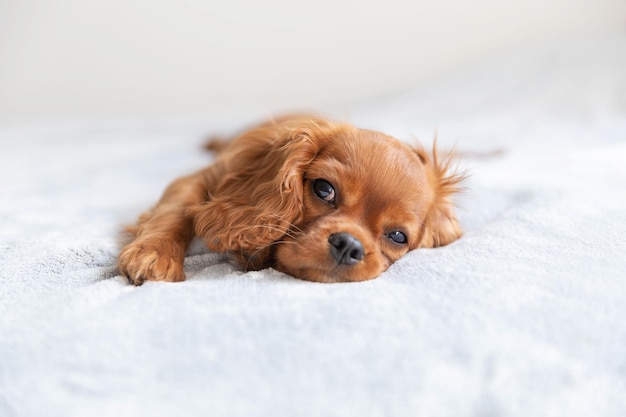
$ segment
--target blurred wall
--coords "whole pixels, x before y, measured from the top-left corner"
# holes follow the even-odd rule
[[[0,122],[25,122],[37,120],[112,118],[124,117],[155,118],[250,109],[273,110],[293,107],[308,108],[328,102],[340,102],[399,88],[488,55],[516,46],[530,45],[570,36],[623,32],[626,27],[626,0],[439,0],[435,1],[367,0],[262,0],[0,0]]]

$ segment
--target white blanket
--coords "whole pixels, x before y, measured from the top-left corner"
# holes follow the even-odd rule
[[[465,237],[444,248],[412,251],[375,281],[327,285],[300,281],[273,270],[246,273],[195,244],[186,260],[187,282],[175,284],[151,283],[135,288],[117,275],[115,266],[120,228],[157,200],[168,181],[208,164],[212,158],[198,149],[204,134],[239,127],[253,121],[248,117],[224,123],[209,118],[202,123],[86,124],[0,129],[0,417],[160,416],[625,416],[626,404],[626,37],[607,39],[579,40],[538,50],[519,51],[390,96],[323,110],[337,117],[411,141],[412,134],[429,146],[437,128],[440,146],[455,145],[462,153],[503,151],[489,158],[468,157],[460,166],[471,171],[467,192],[458,200]]]

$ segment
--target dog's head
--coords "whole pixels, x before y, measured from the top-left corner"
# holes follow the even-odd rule
[[[193,209],[197,234],[203,237],[211,249],[232,252],[250,269],[270,266],[301,279],[323,282],[361,281],[375,278],[395,261],[412,249],[445,245],[462,235],[450,196],[458,191],[459,176],[448,174],[448,163],[439,163],[435,149],[431,155],[420,148],[414,148],[384,134],[316,118],[306,117],[265,125],[247,132],[234,141],[218,161],[224,173],[208,202]]]

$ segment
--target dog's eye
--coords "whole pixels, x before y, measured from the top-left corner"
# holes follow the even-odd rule
[[[318,179],[313,182],[313,190],[317,196],[323,200],[328,203],[334,203],[336,194],[334,189],[332,185],[328,182],[322,179]]]
[[[395,243],[400,244],[406,244],[408,240],[405,234],[399,231],[394,231],[387,234],[387,237]]]

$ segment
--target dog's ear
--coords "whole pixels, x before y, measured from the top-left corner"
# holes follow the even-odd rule
[[[263,266],[264,260],[269,254],[271,244],[291,232],[293,224],[297,223],[303,218],[303,199],[304,171],[334,132],[335,124],[321,119],[309,118],[277,123],[269,123],[243,133],[222,153],[216,164],[220,166],[223,173],[207,202],[190,208],[187,213],[194,218],[195,233],[204,239],[210,249],[221,252],[231,252],[241,257],[246,262]]]
[[[423,224],[422,235],[419,246],[431,248],[446,245],[457,239],[463,234],[456,215],[453,196],[461,190],[460,183],[467,177],[462,173],[451,173],[450,165],[454,158],[452,153],[448,154],[443,161],[439,160],[435,142],[431,156],[422,148],[415,149],[424,166],[432,194],[432,200]]]

